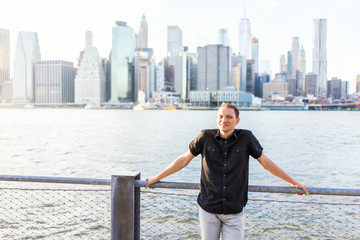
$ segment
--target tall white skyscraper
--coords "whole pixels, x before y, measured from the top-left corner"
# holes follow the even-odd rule
[[[34,72],[35,62],[41,60],[40,48],[37,33],[31,32],[19,32],[17,42],[14,61],[14,68],[13,91],[13,102],[34,102],[35,97],[34,76]]]
[[[85,39],[86,45],[85,49],[82,53],[82,55],[77,73],[75,80],[75,103],[81,103],[99,104],[105,101],[105,97],[106,79],[104,69],[102,65],[102,61],[99,55],[97,48],[92,46],[92,35],[91,31],[87,31]]]
[[[246,59],[249,59],[250,55],[250,47],[251,29],[251,25],[250,20],[244,17],[240,22],[239,25],[239,51],[242,56],[245,56]]]
[[[148,25],[144,14],[143,14],[138,34],[137,44],[137,48],[148,48]]]
[[[10,34],[9,30],[0,28],[0,84],[6,81],[10,80]]]
[[[179,52],[182,51],[182,30],[177,26],[168,26],[167,33],[167,49],[168,55],[172,56],[174,55],[178,55]]]
[[[292,44],[291,53],[291,57],[292,63],[291,61],[292,66],[291,71],[291,75],[294,76],[296,75],[296,70],[299,70],[299,37],[295,36],[296,37],[292,37]]]
[[[301,73],[300,81],[301,85],[301,92],[303,96],[304,94],[305,89],[305,85],[306,67],[306,56],[305,51],[303,46],[302,46],[299,53],[299,70]]]
[[[312,65],[312,70],[317,76],[317,95],[321,97],[326,97],[327,81],[327,49],[326,45],[327,25],[327,19],[314,19],[314,29],[313,42]]]
[[[223,28],[221,29],[219,29],[218,34],[218,44],[220,44],[226,46],[230,46],[230,41],[228,37],[228,30]]]

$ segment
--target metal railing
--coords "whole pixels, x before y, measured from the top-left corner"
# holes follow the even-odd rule
[[[159,182],[151,186],[156,189],[139,191],[148,183],[140,179],[140,173],[125,173],[110,179],[73,178],[0,175],[0,181],[23,182],[32,186],[15,187],[8,183],[6,187],[0,187],[0,239],[62,239],[66,238],[77,239],[110,239],[199,239],[198,208],[196,201],[197,194],[190,191],[200,189],[200,184],[172,182]],[[310,195],[319,195],[318,201],[301,200],[288,200],[290,195],[274,199],[272,194],[266,193],[286,193],[291,194],[302,193],[302,190],[290,187],[260,186],[249,186],[249,202],[245,209],[246,213],[246,239],[271,239],[275,236],[280,239],[356,239],[360,234],[359,226],[360,222],[360,189],[308,188]],[[63,187],[53,188],[55,184],[71,184],[71,188]],[[76,188],[72,184],[88,185],[88,187]],[[33,183],[45,183],[35,189]],[[321,198],[330,195],[334,196],[332,200]],[[48,182],[52,188],[44,187]],[[260,193],[268,194],[259,198]],[[105,189],[94,188],[100,185]]]

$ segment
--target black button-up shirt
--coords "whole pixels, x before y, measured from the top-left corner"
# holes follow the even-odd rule
[[[201,187],[197,202],[207,212],[218,214],[231,214],[240,213],[247,202],[248,198],[248,189],[249,155],[256,159],[260,157],[263,149],[260,144],[250,130],[235,129],[234,133],[229,138],[225,139],[220,137],[219,130],[214,129],[212,130],[203,130],[189,145],[190,152],[195,156],[202,154]]]

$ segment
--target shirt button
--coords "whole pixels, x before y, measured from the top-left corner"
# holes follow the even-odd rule
[[[223,198],[223,201],[225,201],[225,198]]]
[[[228,141],[225,141],[225,145],[227,142]]]
[[[225,189],[227,187],[224,186],[223,188]]]
[[[225,155],[227,155],[227,152],[225,152]]]

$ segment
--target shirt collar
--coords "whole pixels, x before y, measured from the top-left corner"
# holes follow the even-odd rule
[[[234,137],[236,140],[237,138],[237,134],[235,128],[231,136],[229,136],[229,138]],[[220,139],[221,138],[220,131],[221,130],[217,130],[215,137],[216,139]]]

